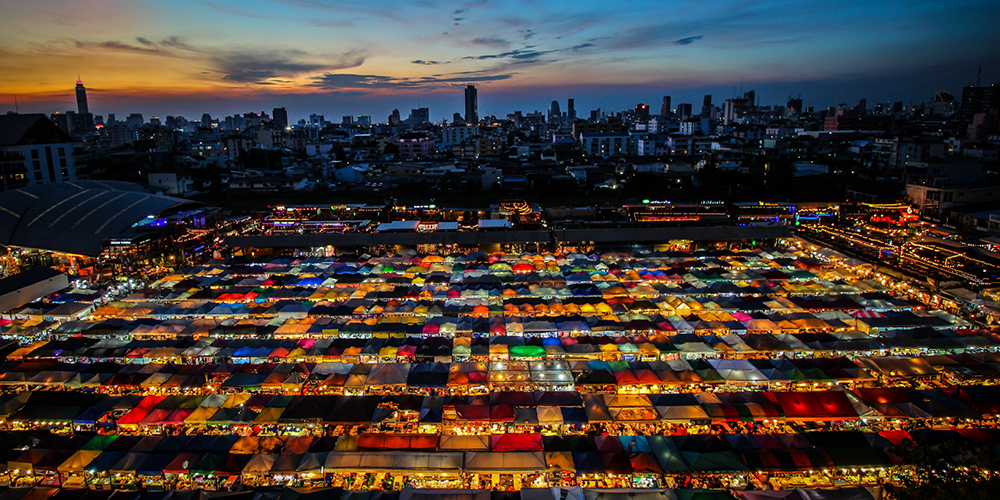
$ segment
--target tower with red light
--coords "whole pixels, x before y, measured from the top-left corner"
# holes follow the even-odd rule
[[[77,111],[79,115],[85,115],[89,113],[89,109],[87,101],[86,90],[81,80],[77,80],[75,89],[78,109]]]

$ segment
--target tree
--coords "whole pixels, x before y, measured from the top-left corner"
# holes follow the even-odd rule
[[[980,448],[967,441],[963,442],[949,441],[932,445],[921,439],[917,443],[907,440],[902,444],[889,449],[889,453],[900,458],[903,464],[908,464],[914,468],[913,475],[904,475],[901,488],[896,490],[895,497],[901,500],[973,500],[997,498],[1000,486],[1000,458],[993,447]]]

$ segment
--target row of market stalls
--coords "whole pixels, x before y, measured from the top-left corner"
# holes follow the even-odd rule
[[[695,390],[724,391],[728,389],[755,390],[765,387],[807,390],[821,384],[841,384],[850,387],[867,387],[873,382],[940,379],[947,376],[956,381],[979,383],[1000,379],[996,353],[977,355],[955,355],[924,358],[875,357],[852,360],[846,358],[702,359],[643,362],[542,360],[524,361],[400,363],[318,363],[168,364],[66,363],[53,360],[12,361],[4,364],[0,379],[0,389],[7,393],[29,390],[76,390],[106,393],[197,394],[229,393],[342,394],[479,394],[491,391],[578,391],[584,393],[669,393]]]
[[[113,490],[61,488],[52,485],[3,489],[0,493],[5,500],[252,500],[617,500],[624,494],[630,498],[640,497],[646,500],[732,500],[733,496],[728,491],[691,488],[627,490],[615,490],[573,487],[527,488],[517,491],[501,491],[464,489],[434,490],[411,488],[392,490],[359,491],[328,487],[292,487],[239,491],[183,490]],[[790,491],[780,498],[784,500],[874,500],[873,492],[861,487],[847,488],[813,489],[802,488]],[[771,500],[778,497],[747,491],[736,491],[737,498],[745,500]],[[881,490],[872,488],[877,494]]]
[[[221,338],[146,340],[121,336],[100,339],[73,335],[75,325],[63,324],[58,340],[36,341],[14,350],[7,356],[11,361],[48,360],[82,363],[111,362],[122,364],[168,363],[176,364],[249,363],[405,363],[487,361],[664,361],[708,359],[745,359],[787,357],[804,358],[849,356],[853,357],[911,353],[920,355],[989,352],[1000,348],[1000,337],[988,331],[919,329],[894,331],[881,337],[856,331],[796,334],[701,335],[687,334],[640,336],[521,337],[517,336],[474,337],[410,336],[385,334],[373,337],[272,339],[246,338],[227,339]],[[251,331],[235,325],[230,331]]]
[[[288,486],[383,492],[423,488],[477,490],[454,498],[483,496],[482,491],[551,491],[563,500],[578,492],[587,500],[639,488],[656,498],[682,498],[687,487],[712,488],[705,495],[745,489],[874,484],[892,479],[893,446],[911,439],[964,440],[979,446],[995,446],[1000,394],[992,385],[1000,372],[999,338],[987,331],[972,331],[964,319],[895,297],[885,287],[792,249],[682,253],[402,255],[296,259],[214,261],[177,272],[120,301],[80,289],[58,294],[14,312],[0,327],[22,342],[0,368],[0,479],[14,485],[157,490],[212,490]]]
[[[0,426],[9,429],[98,430],[125,434],[230,433],[252,434],[263,430],[278,433],[325,432],[338,425],[354,427],[358,432],[405,428],[429,432],[468,433],[559,431],[583,432],[598,425],[608,433],[626,434],[647,423],[645,430],[661,432],[683,432],[701,424],[703,433],[709,424],[834,422],[841,424],[860,420],[861,427],[878,428],[887,421],[900,428],[920,428],[930,421],[954,425],[995,418],[1000,412],[1000,389],[974,386],[933,389],[890,388],[785,392],[703,392],[668,394],[582,394],[571,392],[498,392],[477,396],[298,396],[274,394],[243,394],[195,396],[109,396],[79,392],[34,391],[5,395],[0,406]]]
[[[448,393],[466,393],[457,389],[472,388],[503,390],[578,390],[582,392],[628,393],[640,389],[644,392],[675,392],[684,385],[722,391],[725,385],[766,385],[817,382],[861,383],[876,379],[848,358],[804,358],[735,360],[727,359],[656,361],[652,362],[596,361],[526,361],[399,363],[286,363],[202,364],[125,364],[106,363],[91,364],[44,361],[7,362],[0,377],[0,386],[6,390],[41,389],[67,390],[86,389],[105,393],[138,392],[170,393],[261,392],[312,394],[336,389],[357,391],[368,389],[391,388],[401,393],[417,392],[421,389],[456,389]],[[926,368],[925,377],[937,374],[927,362],[906,360],[916,368]],[[985,363],[983,368],[994,369]]]
[[[545,436],[538,434],[512,434],[485,436],[409,435],[370,435],[331,437],[279,437],[199,436],[143,437],[79,434],[71,436],[49,436],[24,432],[0,432],[6,470],[0,472],[11,486],[106,486],[110,488],[209,488],[244,486],[355,486],[345,482],[350,476],[390,478],[407,477],[403,485],[389,478],[389,489],[437,483],[454,488],[476,487],[496,474],[515,478],[525,487],[561,482],[585,483],[603,478],[624,478],[624,487],[663,487],[692,472],[712,474],[788,473],[835,469],[885,469],[899,462],[891,447],[907,441],[958,442],[989,449],[1000,444],[997,433],[979,430],[955,431],[884,431],[880,433],[842,432],[817,432],[797,434],[690,436]]]
[[[654,334],[697,333],[787,333],[830,332],[859,329],[873,332],[920,327],[941,329],[966,327],[970,324],[953,315],[940,311],[925,312],[895,311],[874,312],[867,310],[817,312],[785,307],[783,313],[745,310],[749,312],[719,310],[686,315],[649,313],[651,311],[591,314],[565,311],[557,315],[537,314],[526,310],[532,304],[522,304],[516,313],[514,305],[466,305],[469,314],[454,316],[413,314],[415,302],[411,302],[404,311],[395,300],[376,305],[366,304],[335,306],[286,301],[267,307],[274,315],[259,315],[243,306],[206,304],[194,309],[177,309],[175,305],[130,308],[126,314],[111,314],[112,319],[101,321],[105,316],[94,315],[90,321],[72,321],[58,329],[57,333],[80,333],[96,337],[132,335],[165,338],[214,336],[225,335],[227,327],[242,326],[288,338],[305,336],[353,336],[392,333],[411,335],[439,334],[453,336],[506,335],[534,336],[620,335],[637,332]]]
[[[694,321],[747,321],[748,317],[723,315],[700,318],[701,314],[746,312],[771,313],[840,310],[905,311],[913,307],[912,303],[878,292],[853,295],[836,294],[821,289],[818,296],[789,296],[779,292],[772,295],[757,295],[737,290],[713,292],[713,296],[696,297],[682,294],[666,295],[654,298],[616,297],[593,297],[582,294],[564,296],[539,288],[527,296],[513,296],[487,287],[465,292],[430,290],[418,287],[384,286],[351,288],[353,296],[337,297],[304,297],[272,298],[223,301],[214,299],[197,301],[192,300],[146,297],[157,293],[149,291],[131,296],[126,300],[110,302],[93,311],[96,317],[188,317],[192,316],[225,317],[236,315],[259,317],[347,317],[379,314],[427,317],[444,316],[473,316],[502,315],[517,317],[572,315],[597,316],[632,314],[658,314],[688,317],[695,314]],[[32,316],[56,315],[50,309],[33,304],[21,310],[17,315]],[[294,309],[287,307],[297,304],[302,308]],[[32,311],[41,307],[43,312]]]

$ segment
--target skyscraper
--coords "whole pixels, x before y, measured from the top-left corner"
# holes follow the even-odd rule
[[[93,116],[89,111],[86,93],[86,89],[81,81],[77,81],[75,89],[78,111],[70,117],[72,133],[78,135],[88,133],[94,131],[94,121]]]
[[[967,120],[972,120],[976,113],[990,113],[993,108],[1000,107],[1000,85],[993,84],[989,86],[967,86],[963,88],[960,107],[960,112],[963,118]]]
[[[576,115],[574,99],[570,98],[567,105],[567,119],[571,122],[576,119]]]
[[[286,108],[282,107],[277,108],[273,108],[272,115],[273,122],[282,128],[288,127],[288,117]]]
[[[550,108],[548,112],[548,119],[549,123],[556,123],[561,121],[561,114],[560,107],[558,101],[554,100],[550,103]]]
[[[641,122],[648,121],[650,113],[649,112],[649,106],[643,103],[635,105],[635,114],[637,119]]]
[[[408,118],[409,123],[414,124],[422,124],[430,122],[429,113],[429,109],[426,107],[418,107],[420,108],[411,109],[411,112]]]
[[[478,124],[478,103],[477,90],[474,85],[468,85],[465,90],[465,119],[468,124]]]
[[[75,89],[78,111],[77,109],[78,114],[83,115],[89,113],[89,110],[86,93],[86,89],[81,81],[77,81]]]
[[[672,112],[671,103],[671,96],[663,96],[660,112],[660,116],[669,118]]]
[[[712,102],[712,95],[705,95],[703,99],[703,105],[701,111],[701,117],[711,117],[713,105]]]

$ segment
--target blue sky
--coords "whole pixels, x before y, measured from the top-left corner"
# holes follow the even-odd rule
[[[742,88],[756,90],[763,104],[782,103],[791,94],[800,94],[807,105],[825,106],[867,98],[869,103],[889,100],[924,101],[940,89],[959,94],[962,86],[974,83],[978,66],[983,66],[983,83],[998,82],[1000,2],[979,0],[938,1],[714,1],[708,2],[579,0],[572,2],[504,0],[454,2],[359,0],[174,0],[169,2],[100,0],[44,0],[33,2],[4,2],[0,10],[0,112],[12,107],[15,94],[22,111],[52,111],[74,109],[72,87],[78,74],[90,90],[91,109],[97,113],[200,116],[204,111],[217,115],[285,106],[293,119],[319,112],[334,120],[345,114],[368,114],[381,121],[396,107],[405,116],[411,107],[428,106],[435,120],[462,110],[462,87],[469,83],[479,86],[480,114],[545,109],[551,100],[573,97],[580,112],[600,107],[616,111],[644,101],[657,109],[661,96],[670,94],[675,102],[701,103],[701,94],[712,93],[717,104]]]

